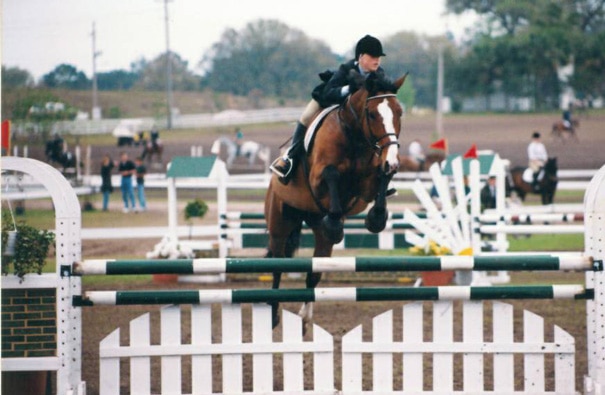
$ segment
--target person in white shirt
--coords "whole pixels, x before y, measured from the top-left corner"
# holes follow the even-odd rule
[[[532,139],[527,148],[528,160],[528,165],[531,169],[533,173],[533,185],[535,190],[537,187],[537,180],[540,170],[542,169],[548,158],[548,154],[544,145],[540,139],[541,137],[539,132],[534,132],[532,135]]]
[[[418,164],[419,169],[423,169],[424,164],[425,160],[425,154],[423,149],[420,143],[419,139],[415,139],[408,145],[408,153],[411,158]]]

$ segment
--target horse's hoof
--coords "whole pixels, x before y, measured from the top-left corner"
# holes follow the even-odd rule
[[[341,221],[331,219],[328,215],[322,219],[322,228],[324,236],[333,244],[338,244],[343,240],[344,236],[344,231],[343,226]]]
[[[384,230],[386,226],[386,224],[388,217],[388,213],[386,209],[382,208],[377,208],[373,207],[369,212],[365,220],[365,226],[367,230],[373,233],[378,233]]]
[[[280,322],[280,318],[279,313],[272,315],[272,327],[273,329],[278,326]]]

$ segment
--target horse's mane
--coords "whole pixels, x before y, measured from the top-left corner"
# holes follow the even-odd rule
[[[389,78],[382,72],[371,72],[366,79],[365,87],[371,96],[379,92],[396,93],[398,88],[395,85],[393,81]]]

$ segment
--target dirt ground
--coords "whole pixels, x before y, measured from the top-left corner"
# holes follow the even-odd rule
[[[550,133],[550,125],[560,117],[555,114],[540,115],[447,116],[444,120],[444,136],[448,141],[451,153],[464,153],[475,143],[478,149],[491,149],[510,160],[512,166],[524,166],[526,162],[526,148],[533,130],[541,131],[549,154],[558,157],[559,169],[597,169],[605,163],[605,114],[589,114],[581,117],[578,132],[579,141],[554,138]],[[156,307],[141,306],[127,307],[103,307],[83,308],[83,377],[87,382],[87,394],[98,394],[98,342],[116,327],[122,328],[122,340],[127,341],[128,321],[148,311],[157,311]],[[361,323],[368,325],[374,316],[389,309],[400,308],[400,303],[328,303],[316,305],[315,322],[330,332],[337,341],[337,354],[342,335]],[[514,304],[544,316],[548,327],[557,322],[556,318],[563,316],[569,317],[562,326],[576,338],[576,345],[578,352],[576,385],[581,389],[582,374],[586,371],[585,342],[584,303],[577,301],[525,301]],[[158,241],[103,241],[87,241],[83,242],[83,257],[117,257],[149,250]],[[420,138],[425,148],[433,139],[435,120],[432,116],[409,116],[404,120],[403,133],[400,139],[403,154],[412,138]],[[185,284],[157,284],[151,281],[122,281],[120,289],[198,288],[215,287],[233,288],[240,287],[268,287],[268,284],[231,278],[227,283],[217,285]],[[243,127],[245,138],[271,146],[272,156],[276,156],[280,146],[291,134],[294,125],[284,124],[267,132],[255,127],[253,131]],[[177,155],[189,155],[191,145],[203,145],[205,154],[210,152],[210,145],[217,135],[201,133],[194,141],[166,138],[164,162],[168,162],[170,157]],[[93,163],[98,164],[102,153],[108,152],[116,159],[122,148],[111,146],[93,147]],[[338,276],[329,275],[321,285],[326,287],[333,286],[356,285],[369,280],[362,278],[352,282],[339,280]],[[582,281],[582,275],[572,274],[550,274],[544,277],[556,282],[567,282],[570,276],[577,281]],[[488,390],[491,383],[490,362],[486,361],[486,383]],[[372,377],[371,368],[367,367],[364,371],[364,383],[369,383]],[[158,385],[159,367],[156,362],[153,369],[154,385]],[[286,286],[302,287],[302,281],[286,281]],[[95,289],[115,289],[115,284],[105,285],[95,285]],[[285,304],[284,308],[297,312],[298,305]],[[460,390],[461,377],[457,374],[455,389]],[[460,324],[456,323],[456,338],[460,338]],[[246,376],[246,389],[250,388],[251,377]],[[128,148],[134,157],[138,152],[138,148]],[[340,388],[340,377],[336,374],[336,387]],[[184,377],[190,376],[191,372],[185,368]],[[128,383],[126,377],[121,381],[124,388]],[[128,371],[128,364],[122,364],[123,371]],[[427,329],[426,339],[430,339],[430,328]],[[396,382],[396,388],[400,388],[400,377]],[[275,372],[278,383],[281,372]],[[152,337],[157,340],[158,334],[156,330]],[[521,315],[518,311],[515,316],[518,321]],[[515,333],[516,338],[520,338],[523,333]],[[214,376],[220,378],[220,368]],[[41,155],[33,150],[31,156]],[[307,368],[307,387],[310,380]],[[95,164],[92,172],[99,172]],[[551,328],[546,336],[553,336]],[[240,169],[231,173],[247,172]],[[461,361],[457,355],[456,361],[459,366]],[[547,364],[552,372],[552,361]],[[517,389],[522,388],[522,383],[517,383]],[[278,329],[274,336],[281,336]],[[189,390],[186,384],[182,390]]]

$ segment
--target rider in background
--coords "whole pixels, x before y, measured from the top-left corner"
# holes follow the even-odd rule
[[[157,150],[159,143],[159,132],[156,126],[154,125],[153,125],[150,132],[150,140],[151,138],[152,148],[155,150]]]
[[[309,102],[299,120],[293,135],[291,144],[282,157],[278,158],[271,164],[270,169],[279,176],[279,180],[284,184],[288,183],[297,163],[297,159],[304,151],[303,141],[307,128],[314,117],[323,108],[343,103],[348,95],[352,94],[362,86],[366,76],[372,72],[385,73],[380,66],[382,56],[386,56],[383,51],[381,42],[373,36],[366,35],[357,42],[355,50],[355,58],[341,65],[336,72],[328,71],[319,74],[323,82],[313,89],[312,95],[313,99]],[[358,73],[351,74],[351,70]]]
[[[408,145],[408,153],[411,158],[417,163],[419,171],[423,169],[425,161],[425,154],[419,139],[415,139]]]
[[[533,175],[533,179],[532,186],[535,191],[539,190],[538,189],[538,176],[541,169],[542,169],[548,158],[548,154],[544,145],[539,138],[541,138],[540,133],[536,131],[532,135],[532,139],[527,148],[528,159],[529,161],[528,166],[532,169]]]
[[[243,139],[243,133],[241,129],[242,128],[237,127],[235,130],[234,138],[234,142],[235,142],[237,148],[236,152],[236,156],[239,156],[240,154],[241,146]]]
[[[562,118],[564,127],[567,129],[571,129],[572,125],[572,110],[573,104],[570,103],[568,109],[564,110],[562,114]]]

